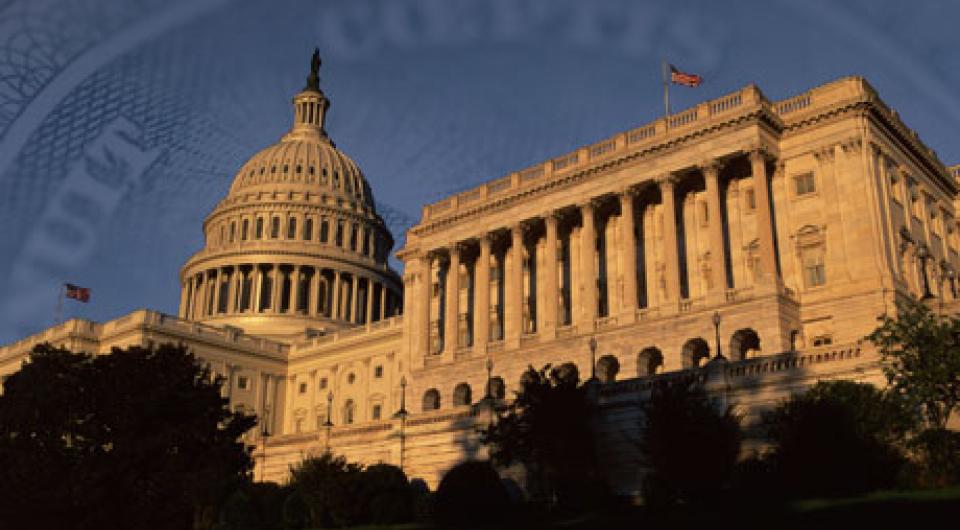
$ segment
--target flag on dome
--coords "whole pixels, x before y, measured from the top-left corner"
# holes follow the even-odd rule
[[[670,78],[672,83],[692,87],[697,87],[703,82],[703,78],[699,75],[680,71],[674,65],[670,64],[669,67],[671,76]]]
[[[66,283],[64,285],[66,298],[71,298],[84,303],[88,303],[90,299],[90,290],[91,289],[74,285],[75,284]]]

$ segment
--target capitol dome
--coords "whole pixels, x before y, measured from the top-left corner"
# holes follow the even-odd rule
[[[395,241],[377,211],[371,189],[357,163],[337,148],[325,131],[325,117],[330,103],[319,87],[319,56],[315,51],[306,88],[293,98],[294,122],[290,131],[276,144],[261,150],[242,165],[225,197],[204,221],[205,248],[190,258],[181,270],[181,317],[217,325],[241,327],[245,332],[290,341],[312,332],[318,333],[376,321],[400,313],[402,292],[399,276],[388,266],[388,257]]]

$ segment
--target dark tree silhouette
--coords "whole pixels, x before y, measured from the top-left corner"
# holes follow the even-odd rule
[[[199,524],[228,491],[241,481],[252,465],[248,450],[238,439],[257,422],[254,417],[230,412],[226,398],[221,397],[221,378],[215,378],[182,346],[164,345],[152,350],[135,346],[123,350],[115,348],[109,355],[91,356],[43,345],[37,346],[24,366],[4,383],[4,392],[0,399],[0,519],[13,528],[49,528],[96,529],[131,528],[180,529]]]
[[[794,396],[766,415],[765,419],[773,446],[769,459],[780,490],[791,496],[847,496],[894,485],[904,461],[901,445],[907,434],[915,427],[917,418],[900,394],[893,392],[885,393],[871,385],[846,381],[819,382],[803,394]]]
[[[642,403],[641,450],[646,459],[648,469],[644,481],[644,495],[649,505],[669,505],[678,501],[705,503],[722,499],[730,487],[733,473],[740,450],[742,437],[739,420],[730,407],[718,411],[698,384],[691,385],[681,382],[655,386],[648,400]]]
[[[508,517],[509,501],[508,493],[497,472],[488,461],[468,461],[455,466],[445,474],[438,487],[435,498],[437,522],[444,528],[467,528],[475,526],[485,526],[504,521]]]
[[[564,366],[553,368],[548,365],[539,371],[530,366],[521,379],[521,388],[513,402],[500,412],[498,421],[487,430],[481,432],[483,443],[490,445],[490,456],[496,464],[507,466],[517,462],[523,465],[527,475],[527,489],[533,499],[568,507],[597,500],[602,488],[598,477],[593,430],[591,425],[593,408],[586,385],[579,385],[577,370]]]

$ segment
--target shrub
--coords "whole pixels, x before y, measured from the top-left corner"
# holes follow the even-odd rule
[[[409,522],[413,519],[413,490],[409,483],[405,474],[399,467],[387,464],[376,464],[365,469],[362,476],[363,496],[363,501],[366,506],[366,522],[381,525]]]
[[[739,454],[742,436],[738,419],[729,407],[721,411],[716,410],[700,387],[683,384],[657,386],[642,407],[644,422],[642,426],[641,449],[647,460],[649,468],[643,487],[646,503],[652,505],[668,505],[678,501],[701,503],[717,499],[729,490],[734,468]]]
[[[291,487],[301,495],[309,511],[311,524],[315,527],[329,528],[355,525],[362,522],[364,509],[363,503],[358,501],[362,493],[362,468],[359,464],[349,463],[342,457],[335,457],[328,452],[320,456],[306,459],[296,466],[291,468]]]
[[[910,446],[914,457],[913,482],[909,485],[925,488],[941,488],[960,484],[960,432],[934,428],[926,430],[912,440]]]
[[[470,461],[459,464],[451,469],[441,480],[435,496],[437,521],[444,527],[467,527],[476,525],[493,524],[504,520],[510,507],[508,493],[496,471],[489,462],[481,461]]]
[[[813,496],[848,496],[894,485],[905,461],[899,443],[915,424],[914,416],[905,403],[897,394],[881,392],[872,385],[843,381],[819,382],[805,393],[792,397],[766,416],[765,420],[773,445],[769,460],[780,488],[788,495],[796,497]]]

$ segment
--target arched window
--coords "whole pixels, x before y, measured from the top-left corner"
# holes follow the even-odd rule
[[[313,219],[308,217],[305,221],[303,239],[306,240],[312,240],[313,234],[312,235],[313,229]]]
[[[616,357],[612,355],[604,355],[598,360],[596,369],[597,375],[601,382],[606,383],[614,382],[619,371],[619,363]]]
[[[354,403],[352,399],[348,399],[344,404],[343,413],[343,424],[350,424],[354,423],[355,417],[355,407]]]
[[[638,354],[638,361],[637,372],[640,377],[655,375],[663,366],[663,356],[661,351],[655,347],[647,347]]]
[[[438,410],[440,407],[440,395],[437,389],[429,389],[423,394],[422,410],[427,411]]]
[[[489,381],[487,390],[489,395],[495,399],[505,399],[505,385],[503,379],[500,377],[492,377]]]
[[[287,239],[296,239],[297,220],[295,217],[290,217],[288,221]]]
[[[760,350],[760,339],[757,333],[753,329],[745,328],[736,331],[731,338],[729,355],[732,360],[743,360],[757,355]]]
[[[704,339],[698,337],[688,340],[684,345],[682,351],[682,358],[683,368],[687,369],[699,367],[709,358],[710,354],[709,346]]]
[[[273,217],[271,221],[271,230],[270,237],[274,239],[278,238],[280,230],[280,217]]]
[[[472,404],[472,395],[470,386],[466,383],[460,383],[455,387],[453,395],[453,406],[464,406]]]

